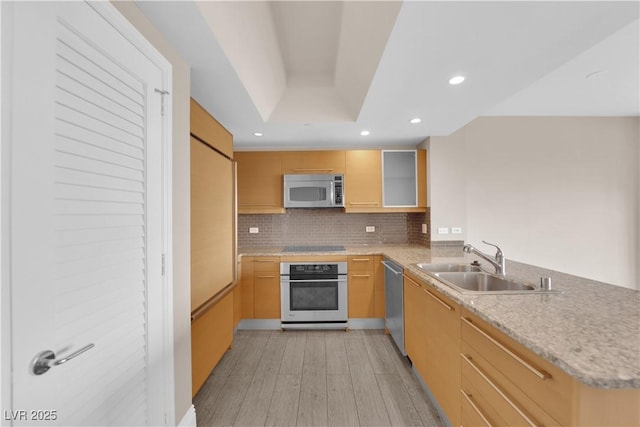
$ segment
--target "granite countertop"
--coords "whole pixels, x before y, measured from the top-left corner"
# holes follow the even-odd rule
[[[420,262],[470,262],[477,259],[487,268],[487,263],[473,255],[463,254],[459,247],[430,249],[413,245],[381,245],[377,246],[347,246],[345,251],[321,253],[284,253],[282,247],[239,248],[239,256],[336,255],[368,255],[381,254],[397,263],[435,289],[453,300],[586,385],[599,388],[640,388],[640,291],[633,290],[516,262],[507,259],[507,277],[515,278],[532,284],[538,284],[541,276],[548,276],[552,278],[553,289],[561,292],[552,294],[476,295],[462,294],[424,273],[412,264]]]

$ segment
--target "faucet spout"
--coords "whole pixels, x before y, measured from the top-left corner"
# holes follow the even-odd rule
[[[502,275],[506,275],[506,260],[504,254],[500,248],[496,244],[489,243],[483,240],[483,243],[495,247],[497,251],[494,257],[487,255],[476,248],[473,245],[469,244],[464,245],[463,250],[464,252],[469,254],[473,253],[482,258],[494,266],[496,274]]]

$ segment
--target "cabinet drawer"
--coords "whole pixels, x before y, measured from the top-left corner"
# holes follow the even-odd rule
[[[260,319],[278,319],[281,317],[280,298],[280,283],[279,276],[270,274],[256,273],[254,276],[254,284],[255,300],[254,304],[255,318]]]
[[[509,425],[494,411],[487,411],[487,408],[491,409],[481,393],[475,389],[472,385],[464,384],[460,391],[461,395],[461,425],[465,427],[472,427],[481,426],[485,427],[500,426],[504,426]]]
[[[370,318],[374,317],[374,277],[372,273],[363,272],[359,273],[349,273],[348,278],[348,318]]]
[[[254,273],[265,272],[274,273],[279,274],[280,270],[280,257],[255,257],[254,260]]]
[[[461,361],[462,389],[467,395],[471,394],[471,398],[475,401],[480,413],[490,420],[497,420],[491,424],[502,425],[509,425],[528,426],[539,425],[539,422],[532,417],[532,415],[518,405],[485,374],[476,363],[476,359],[472,356],[465,354],[461,354]],[[464,395],[462,401],[468,400]],[[502,418],[500,422],[497,421]]]
[[[348,269],[349,273],[358,271],[359,272],[374,272],[374,256],[349,256],[348,259]]]
[[[516,403],[529,411],[541,422],[548,424],[543,418],[551,417],[563,426],[571,423],[572,390],[572,379],[559,369],[467,311],[463,310],[461,321],[462,353],[476,353],[478,357],[473,359],[478,367],[491,378],[497,386],[511,395]],[[534,405],[527,403],[529,399]]]

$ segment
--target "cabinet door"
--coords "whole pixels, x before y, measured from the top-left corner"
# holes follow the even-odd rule
[[[233,274],[236,261],[234,252],[233,177],[232,162],[207,145],[192,137],[191,142],[191,310],[195,310],[234,280]]]
[[[426,317],[424,300],[425,296],[419,283],[408,276],[405,276],[403,281],[404,293],[405,334],[405,349],[414,366],[424,381],[424,375],[427,356],[426,347],[425,327],[427,322]]]
[[[374,261],[374,306],[375,304],[374,313],[374,318],[385,318],[385,280],[384,267],[381,262],[382,262],[383,258],[382,256],[375,256]]]
[[[396,150],[392,151],[382,151],[383,183],[383,207],[417,207],[418,200],[417,195],[417,155],[416,150]]]
[[[370,272],[354,272],[348,274],[348,318],[370,318],[374,317],[374,275]]]
[[[460,385],[461,381],[460,366],[460,306],[436,291],[423,287],[422,291],[426,318],[426,356],[427,361],[423,378],[434,396],[453,425],[460,425],[460,406],[461,402]]]
[[[379,211],[382,206],[382,183],[381,150],[351,150],[346,152],[345,191],[345,209],[349,212],[366,212],[372,210]]]
[[[320,174],[322,173],[345,174],[345,151],[288,151],[282,153],[282,174]]]
[[[256,257],[254,260],[254,308],[255,318],[260,319],[280,319],[281,315],[280,302],[280,284],[279,267],[280,257]]]
[[[260,213],[284,213],[283,199],[282,161],[280,152],[235,152],[234,157],[237,163],[238,214]]]
[[[241,257],[240,277],[240,281],[239,283],[241,299],[241,318],[252,319],[255,317],[254,306],[254,278],[253,257]]]

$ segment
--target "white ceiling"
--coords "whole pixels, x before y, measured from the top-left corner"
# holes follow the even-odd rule
[[[639,86],[640,65],[639,2],[570,2],[304,2],[167,2],[141,1],[139,7],[192,67],[192,96],[208,110],[234,135],[234,146],[239,149],[398,147],[414,146],[427,137],[449,135],[480,115],[640,115]],[[464,74],[467,79],[462,85],[450,86],[448,80],[453,74]],[[417,125],[408,124],[414,116],[423,120]],[[363,129],[371,131],[368,137],[359,136]]]

